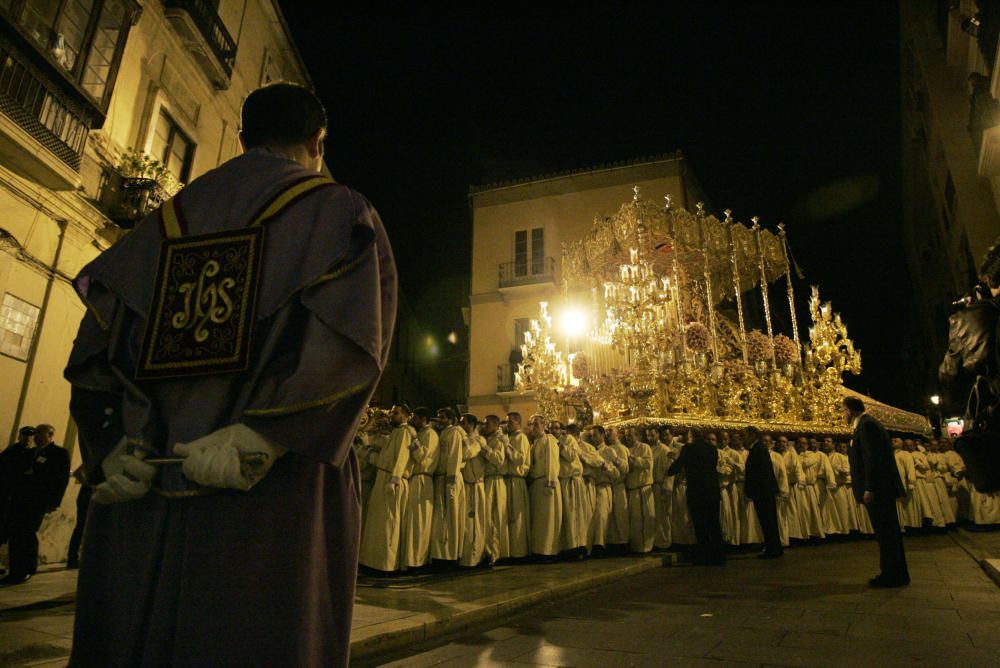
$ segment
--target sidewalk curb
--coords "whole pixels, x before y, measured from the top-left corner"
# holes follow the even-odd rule
[[[958,528],[949,534],[956,543],[975,560],[999,588],[1000,586],[1000,559],[988,552],[976,539],[973,534],[962,528]]]
[[[366,658],[463,630],[488,621],[501,619],[529,606],[553,601],[630,576],[639,574],[653,569],[677,564],[677,555],[672,553],[642,559],[621,569],[567,582],[556,586],[514,596],[505,600],[485,604],[452,614],[445,618],[428,613],[375,625],[371,628],[363,628],[351,642],[351,659]]]

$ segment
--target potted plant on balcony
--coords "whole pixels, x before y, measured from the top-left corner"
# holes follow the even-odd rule
[[[138,149],[131,148],[122,155],[117,165],[109,176],[108,190],[114,195],[106,200],[106,209],[114,222],[120,227],[129,229],[141,218],[178,192],[183,186],[174,176],[162,161],[158,160]]]

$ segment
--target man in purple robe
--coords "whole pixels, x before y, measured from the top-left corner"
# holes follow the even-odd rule
[[[317,97],[302,87],[281,82],[252,92],[243,105],[241,140],[246,153],[201,176],[83,270],[75,284],[87,308],[65,375],[73,387],[71,410],[78,424],[87,479],[96,486],[80,566],[72,665],[347,665],[360,529],[360,479],[351,440],[385,364],[396,313],[396,275],[390,246],[376,211],[363,196],[320,175],[327,115]]]

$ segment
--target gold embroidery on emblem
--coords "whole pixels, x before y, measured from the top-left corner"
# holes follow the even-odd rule
[[[138,378],[170,377],[244,370],[248,360],[250,334],[258,291],[263,230],[258,228],[165,241],[162,249],[154,302],[151,308],[141,357],[142,363],[136,374]]]

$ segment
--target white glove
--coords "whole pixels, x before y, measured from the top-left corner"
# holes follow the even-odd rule
[[[283,448],[271,443],[255,431],[241,424],[234,424],[188,443],[179,443],[174,446],[174,453],[185,458],[182,469],[185,476],[192,481],[205,487],[226,488],[247,491],[263,478],[276,460],[287,451]]]
[[[127,454],[127,438],[122,438],[111,452],[106,456],[101,465],[106,480],[95,487],[92,498],[95,503],[106,505],[131,501],[142,498],[150,491],[157,468],[143,462],[140,456]],[[145,455],[139,450],[139,455]]]

